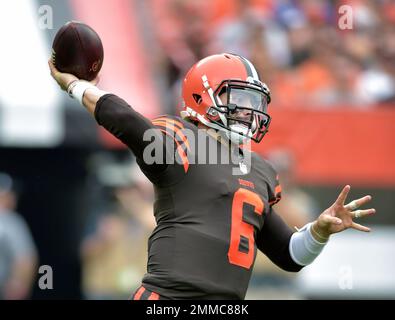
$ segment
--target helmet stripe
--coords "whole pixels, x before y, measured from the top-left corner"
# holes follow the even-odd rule
[[[260,80],[259,77],[258,73],[253,64],[247,59],[242,56],[239,55],[238,57],[240,58],[244,65],[247,71],[248,76],[252,77],[255,80]]]
[[[260,80],[259,77],[258,73],[254,66],[248,59],[244,58],[249,66],[251,70],[253,75],[252,76],[254,80]]]

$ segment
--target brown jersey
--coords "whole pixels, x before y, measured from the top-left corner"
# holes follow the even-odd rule
[[[136,112],[122,100],[114,95],[105,95],[98,101],[95,113],[97,121],[127,145],[133,152],[142,170],[154,185],[155,195],[154,212],[157,224],[149,240],[147,272],[142,281],[144,287],[164,298],[177,299],[243,299],[246,293],[257,251],[259,249],[281,268],[290,271],[299,271],[302,267],[295,263],[289,255],[289,242],[292,232],[271,208],[281,198],[281,190],[276,172],[269,163],[254,153],[240,149],[234,150],[216,140],[205,131],[198,130],[197,126],[178,117],[168,116],[159,117],[151,122]],[[147,150],[154,139],[163,146],[162,161],[152,162],[147,160]],[[234,174],[238,166],[244,167],[244,174]],[[150,141],[143,134],[154,128]],[[206,143],[199,143],[206,139]]]

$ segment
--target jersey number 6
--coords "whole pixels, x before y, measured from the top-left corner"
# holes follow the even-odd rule
[[[254,259],[254,226],[243,221],[243,210],[244,204],[248,204],[254,206],[254,212],[258,215],[262,215],[264,208],[264,204],[260,197],[255,193],[246,189],[240,188],[235,193],[233,198],[232,209],[231,232],[230,245],[228,253],[228,258],[230,263],[236,265],[249,269],[250,269]],[[248,252],[243,252],[239,250],[239,248],[242,237],[248,240]]]

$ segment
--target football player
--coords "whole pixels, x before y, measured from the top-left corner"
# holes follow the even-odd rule
[[[147,272],[133,299],[244,299],[257,251],[261,251],[282,269],[295,273],[312,262],[319,254],[332,234],[351,228],[368,233],[370,229],[357,223],[352,220],[375,213],[374,209],[362,210],[358,208],[370,200],[370,195],[344,204],[351,186],[345,186],[335,202],[314,221],[297,231],[290,229],[275,212],[273,205],[281,199],[281,189],[276,172],[270,164],[244,146],[251,140],[260,142],[266,133],[270,124],[268,108],[271,98],[269,89],[260,79],[256,70],[250,61],[241,56],[226,53],[209,56],[196,63],[187,73],[183,82],[182,95],[184,106],[181,116],[161,116],[151,121],[136,111],[118,96],[101,91],[92,83],[80,80],[71,74],[60,73],[49,60],[49,66],[53,77],[61,87],[77,100],[93,115],[97,122],[130,148],[143,172],[154,185],[155,194],[154,213],[157,225],[149,239]],[[234,163],[219,161],[215,163],[198,161],[202,151],[215,152],[221,159],[230,153],[235,153],[240,165],[241,173],[234,174]],[[163,153],[157,152],[154,162],[147,160],[147,149],[153,141],[163,146]],[[196,150],[198,136],[202,134],[215,148]],[[178,161],[167,161],[173,156],[177,157]],[[151,139],[144,136],[149,130]]]

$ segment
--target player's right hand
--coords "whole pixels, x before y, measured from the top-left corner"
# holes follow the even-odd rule
[[[77,77],[72,74],[67,73],[63,73],[56,69],[56,68],[52,61],[52,58],[48,59],[48,63],[50,70],[51,75],[55,80],[61,88],[62,90],[67,91],[68,88],[71,83],[77,80],[79,80]],[[89,82],[93,84],[93,85],[97,85],[99,83],[100,79],[99,75],[93,80]]]
[[[51,75],[55,80],[61,88],[62,90],[66,91],[70,84],[74,81],[79,80],[77,77],[71,74],[67,73],[63,73],[57,70],[53,63],[51,57],[48,61],[48,64],[50,69]]]

